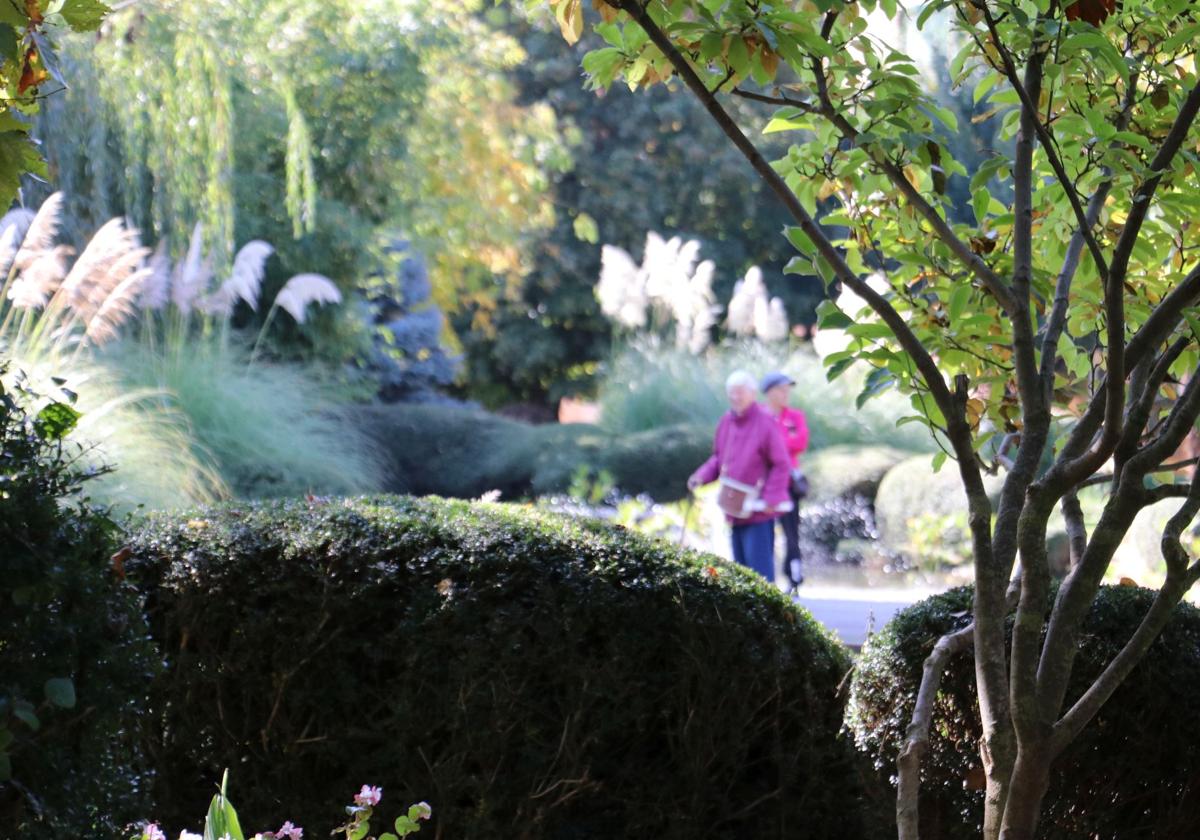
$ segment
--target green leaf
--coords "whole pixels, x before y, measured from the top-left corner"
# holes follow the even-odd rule
[[[857,358],[852,357],[841,359],[841,360],[829,366],[826,372],[826,379],[831,382],[837,378],[854,364]]]
[[[44,175],[45,169],[37,150],[24,131],[0,132],[0,203],[7,207],[16,196],[20,185],[20,176],[28,172]],[[6,5],[0,1],[0,7]]]
[[[81,416],[80,412],[68,405],[57,402],[52,402],[41,409],[35,419],[34,426],[36,434],[44,441],[52,442],[61,440],[75,428]]]
[[[98,0],[65,0],[60,12],[62,16],[71,27],[77,31],[83,32],[94,31],[98,29],[106,16],[111,12],[110,8]]]
[[[33,705],[23,700],[16,700],[13,704],[13,715],[30,729],[35,732],[40,729],[41,723],[35,712]]]
[[[47,700],[55,706],[66,709],[74,708],[76,704],[76,695],[73,681],[69,678],[49,678],[44,685],[44,693]]]
[[[935,473],[940,472],[948,457],[947,453],[944,451],[940,451],[933,455],[932,462],[932,468]]]
[[[727,56],[728,64],[735,72],[738,76],[744,76],[748,74],[749,70],[749,53],[745,42],[740,36],[734,35],[731,40]]]
[[[598,226],[594,218],[585,212],[580,212],[575,218],[573,222],[573,227],[576,238],[595,245],[599,240],[599,233]]]
[[[972,290],[972,286],[967,282],[963,282],[954,288],[950,295],[947,305],[947,314],[952,324],[958,320],[965,311],[971,296]]]

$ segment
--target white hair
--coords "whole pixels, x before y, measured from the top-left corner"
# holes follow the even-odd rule
[[[748,372],[744,370],[736,370],[726,379],[725,386],[727,394],[738,388],[747,388],[753,392],[757,392],[757,383],[754,377]]]

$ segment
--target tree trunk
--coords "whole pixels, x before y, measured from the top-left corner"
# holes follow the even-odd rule
[[[1019,753],[1008,787],[1008,793],[998,840],[1033,840],[1041,812],[1041,807],[1049,784],[1049,755],[1043,750],[1024,750]]]

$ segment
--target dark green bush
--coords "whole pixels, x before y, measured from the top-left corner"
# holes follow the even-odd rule
[[[145,592],[152,628],[169,661],[153,692],[159,714],[156,737],[158,818],[176,826],[200,811],[223,767],[230,766],[240,812],[248,825],[287,816],[317,838],[330,829],[329,797],[380,784],[392,802],[430,801],[441,836],[457,838],[836,838],[865,836],[855,754],[838,734],[842,705],[836,690],[848,666],[847,653],[804,613],[753,575],[708,558],[593,522],[567,520],[521,507],[394,497],[318,504],[232,505],[175,516],[155,515],[133,538],[129,569]]]
[[[115,580],[109,559],[113,552],[116,528],[106,512],[91,506],[80,496],[85,474],[61,440],[77,419],[69,405],[37,399],[16,376],[8,389],[0,380],[0,838],[75,838],[112,836],[126,823],[141,815],[143,772],[131,730],[138,719],[156,659],[134,594]]]
[[[712,430],[686,424],[627,435],[616,435],[589,424],[533,425],[472,409],[420,404],[396,404],[366,408],[360,418],[389,456],[389,491],[473,498],[495,488],[507,499],[566,491],[580,467],[610,472],[620,490],[632,494],[647,493],[660,502],[677,499],[686,494],[686,479],[711,452]]]
[[[1085,731],[1054,763],[1038,836],[1047,840],[1074,838],[1093,840],[1180,840],[1200,836],[1200,720],[1192,712],[1200,692],[1200,609],[1180,604],[1162,635]],[[847,721],[858,742],[885,774],[894,773],[896,755],[912,711],[923,663],[939,636],[968,622],[972,593],[966,586],[929,599],[903,611],[866,645],[854,675]],[[951,663],[938,696],[920,803],[923,838],[976,838],[982,822],[982,793],[966,789],[964,782],[979,765],[977,743],[980,733],[972,660],[964,655]],[[1087,620],[1066,703],[1073,703],[1132,634],[1153,599],[1154,591],[1132,587],[1103,587]]]

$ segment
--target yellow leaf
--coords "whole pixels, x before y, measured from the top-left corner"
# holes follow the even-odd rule
[[[562,35],[567,42],[572,45],[578,42],[582,35],[584,22],[582,7],[582,0],[567,0],[556,8],[556,16]]]

